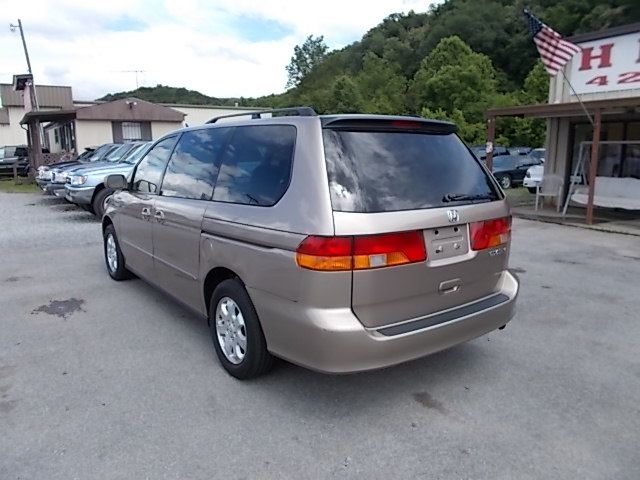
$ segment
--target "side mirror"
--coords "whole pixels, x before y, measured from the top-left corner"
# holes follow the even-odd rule
[[[105,177],[105,181],[104,182],[106,187],[110,189],[117,190],[125,190],[128,188],[128,184],[127,180],[123,175],[119,174],[113,174]]]

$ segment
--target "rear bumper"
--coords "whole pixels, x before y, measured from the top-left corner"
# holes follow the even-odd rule
[[[517,278],[506,270],[501,278],[501,289],[493,296],[501,296],[498,303],[489,301],[489,296],[477,305],[493,305],[479,310],[470,308],[470,304],[454,310],[461,316],[451,315],[450,311],[440,312],[430,316],[380,328],[365,328],[349,308],[324,309],[307,307],[255,289],[249,289],[249,293],[259,314],[269,349],[273,354],[310,369],[328,373],[347,373],[382,368],[415,359],[473,339],[496,329],[508,323],[514,314],[519,287]],[[433,324],[436,316],[442,323]]]
[[[64,189],[65,195],[65,199],[72,203],[77,204],[91,204],[93,196],[94,187],[71,187],[67,184]]]
[[[523,181],[523,186],[526,187],[534,188],[541,182],[541,178],[529,177],[525,177]]]

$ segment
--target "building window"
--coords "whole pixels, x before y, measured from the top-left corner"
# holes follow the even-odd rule
[[[141,123],[137,122],[122,122],[122,137],[124,142],[139,141],[143,139],[142,132]]]
[[[59,135],[59,131],[56,127],[56,129],[54,129],[54,140],[55,144],[59,144],[60,142]]]

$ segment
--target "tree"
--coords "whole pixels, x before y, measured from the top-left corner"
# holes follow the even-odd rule
[[[330,95],[325,106],[324,111],[334,113],[357,113],[362,111],[362,99],[361,94],[355,82],[349,77],[344,75],[337,78],[333,83],[330,90]]]
[[[547,102],[549,94],[549,76],[541,61],[537,61],[524,80],[524,85],[521,97],[523,103],[528,104],[544,103]]]
[[[372,53],[368,53],[365,57],[362,70],[357,76],[355,80],[362,98],[363,107],[363,111],[367,113],[392,114],[399,114],[405,111],[404,99],[406,91],[406,80],[394,70],[388,62]]]
[[[496,95],[496,74],[489,58],[485,55],[473,52],[470,47],[458,37],[453,36],[441,40],[431,53],[424,58],[415,76],[410,89],[411,98],[417,111],[425,107],[433,110],[438,109],[450,113],[457,109],[463,112],[466,120],[472,123],[484,122],[484,111],[491,106]]]
[[[546,122],[541,119],[537,119],[515,117],[511,118],[504,118],[499,120],[499,131],[510,140],[506,145],[519,145],[537,147],[544,145],[546,130]],[[538,60],[526,76],[523,89],[519,92],[502,96],[503,100],[500,106],[530,104],[546,103],[548,99],[549,83],[549,76],[541,61]]]
[[[486,140],[486,130],[484,122],[471,123],[466,120],[463,112],[459,109],[455,109],[451,112],[447,112],[442,109],[438,109],[432,110],[426,107],[421,110],[421,116],[431,119],[451,121],[456,124],[458,130],[458,134],[466,143],[471,145],[484,144]]]
[[[323,61],[327,54],[328,48],[324,41],[324,37],[320,36],[315,39],[311,34],[301,46],[297,44],[294,48],[294,54],[291,58],[290,62],[286,69],[288,76],[287,87],[298,86],[303,79],[318,65]]]

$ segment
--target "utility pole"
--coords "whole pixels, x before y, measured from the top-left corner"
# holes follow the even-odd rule
[[[18,19],[18,25],[10,24],[10,29],[13,33],[17,29],[19,29],[23,46],[27,64],[28,69],[28,73],[32,76],[32,80],[33,104],[35,106],[35,110],[39,110],[39,108],[35,82],[33,79],[33,74],[27,47],[23,29],[22,24],[20,19]]]

